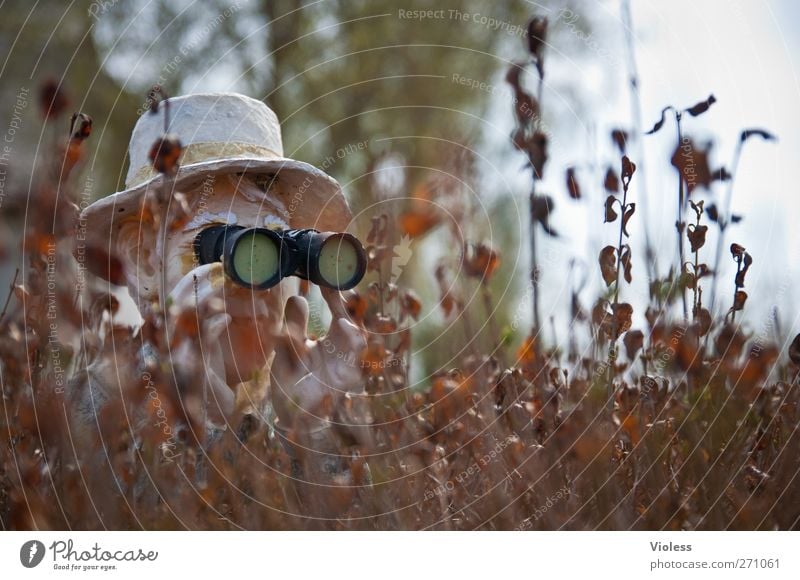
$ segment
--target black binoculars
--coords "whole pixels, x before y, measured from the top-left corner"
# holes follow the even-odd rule
[[[226,274],[235,282],[244,287],[260,290],[271,288],[287,276],[294,275],[319,285],[339,290],[349,290],[359,283],[366,271],[366,254],[358,239],[347,233],[321,232],[311,229],[275,230],[263,228],[250,228],[228,224],[208,227],[198,234],[194,242],[194,252],[201,265],[221,261]]]

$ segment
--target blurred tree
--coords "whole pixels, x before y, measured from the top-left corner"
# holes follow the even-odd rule
[[[160,0],[119,3],[109,7],[99,16],[96,37],[108,59],[108,69],[124,84],[142,94],[150,84],[161,81],[172,94],[206,90],[235,90],[261,97],[275,110],[284,125],[285,148],[287,153],[324,167],[344,183],[355,180],[348,188],[353,202],[364,201],[371,184],[360,177],[390,158],[394,165],[407,166],[405,183],[412,183],[424,167],[435,167],[443,162],[440,142],[426,138],[464,140],[480,131],[480,118],[492,95],[489,90],[473,89],[453,80],[464,77],[488,84],[508,65],[502,54],[518,55],[530,6],[522,0],[494,3],[483,0],[445,0],[434,7],[426,0],[411,0],[400,7],[390,0],[301,2],[297,0],[213,0],[199,5]]]
[[[0,96],[4,104],[2,127],[4,152],[0,201],[0,287],[7,288],[19,263],[19,242],[26,214],[26,206],[37,203],[37,194],[44,164],[53,162],[53,145],[67,140],[72,111],[83,111],[94,119],[94,133],[89,141],[80,180],[75,186],[92,198],[101,197],[117,190],[124,175],[124,162],[131,127],[135,120],[135,99],[107,74],[92,38],[93,22],[90,11],[93,1],[79,0],[56,7],[51,3],[32,3],[25,0],[7,0],[2,5],[3,10],[0,22],[0,46],[5,57],[0,68]],[[40,101],[40,90],[47,81],[55,82],[68,100],[62,114],[44,121]]]

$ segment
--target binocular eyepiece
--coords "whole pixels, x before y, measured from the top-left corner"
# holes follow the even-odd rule
[[[248,228],[236,225],[218,225],[205,228],[194,240],[194,252],[200,264],[205,264],[222,261],[225,272],[236,283],[244,287],[260,290],[271,288],[286,276],[295,275],[319,285],[339,290],[349,290],[359,283],[366,271],[366,254],[358,239],[347,233],[321,232],[311,229],[287,230],[274,230],[263,228]]]

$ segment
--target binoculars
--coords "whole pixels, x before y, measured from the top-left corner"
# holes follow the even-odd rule
[[[271,288],[287,276],[294,275],[319,285],[339,290],[349,290],[359,283],[366,271],[366,254],[358,239],[347,233],[321,232],[311,229],[274,230],[263,228],[250,228],[228,224],[208,227],[198,234],[194,242],[195,254],[201,265],[222,261],[225,272],[234,282],[244,287],[259,290]]]

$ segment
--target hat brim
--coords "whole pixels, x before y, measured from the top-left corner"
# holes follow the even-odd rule
[[[173,191],[181,191],[182,187],[202,179],[211,174],[250,173],[274,173],[281,186],[274,189],[289,214],[289,225],[293,228],[311,228],[321,231],[345,231],[351,222],[351,212],[339,185],[335,180],[324,172],[305,162],[284,158],[269,159],[242,157],[192,163],[181,167],[173,179],[158,175],[134,187],[118,192],[96,201],[83,211],[81,217],[92,232],[99,235],[114,236],[122,223],[142,215],[142,203],[147,191],[163,186],[166,179],[173,182],[170,186]]]

